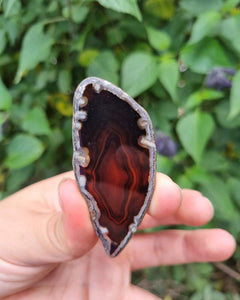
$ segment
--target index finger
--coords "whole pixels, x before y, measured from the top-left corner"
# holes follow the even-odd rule
[[[167,176],[161,173],[157,173],[155,190],[147,213],[144,218],[142,224],[140,225],[140,229],[150,228],[161,225],[176,224],[183,224],[193,226],[199,226],[204,224],[212,218],[214,211],[213,207],[210,201],[199,192],[192,190],[182,189]]]

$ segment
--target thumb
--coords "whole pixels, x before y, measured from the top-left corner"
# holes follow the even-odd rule
[[[42,215],[42,229],[39,233],[38,239],[42,248],[37,250],[42,252],[42,258],[38,257],[37,264],[56,263],[80,257],[87,253],[95,244],[97,240],[97,237],[94,231],[90,218],[86,202],[79,191],[76,181],[72,179],[63,179],[58,186],[58,200],[60,209],[56,211],[52,211],[44,217]]]
[[[10,295],[31,286],[45,276],[61,262],[82,256],[92,248],[96,242],[97,238],[90,220],[87,205],[79,191],[76,182],[71,179],[60,181],[67,175],[61,174],[28,187],[11,196],[0,203],[0,298],[7,295]]]
[[[90,250],[95,244],[97,240],[97,237],[93,228],[90,218],[86,202],[83,198],[79,191],[76,181],[71,179],[68,179],[61,182],[58,189],[60,205],[62,209],[62,213],[56,224],[57,224],[56,228],[59,228],[59,243],[65,248],[67,255],[73,258],[80,257]],[[54,234],[54,223],[53,225],[52,231]],[[57,229],[56,231],[56,239],[57,237]]]
[[[58,263],[78,257],[82,256],[93,247],[97,240],[90,218],[86,202],[79,191],[76,181],[72,179],[62,180],[67,175],[61,174],[28,187],[11,196],[0,203],[0,257],[13,264],[27,266],[35,266]]]
[[[86,202],[79,191],[76,181],[72,179],[62,179],[57,189],[58,195],[57,200],[59,205],[57,209],[51,208],[49,213],[44,214],[37,216],[42,225],[39,224],[36,239],[39,242],[35,244],[36,248],[36,256],[35,254],[33,264],[40,264],[57,263],[73,259],[84,255],[93,247],[97,240],[97,237],[94,231],[90,218]],[[47,201],[51,203],[51,199]]]

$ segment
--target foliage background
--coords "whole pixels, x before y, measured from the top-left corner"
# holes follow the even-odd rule
[[[191,264],[186,266],[164,267],[144,270],[134,274],[133,281],[167,300],[176,299],[240,299],[238,283],[240,267],[239,261],[240,203],[240,138],[240,73],[239,69],[240,46],[240,15],[239,0],[175,0],[100,0],[96,1],[50,0],[0,0],[0,197],[2,198],[24,186],[41,179],[71,169],[72,150],[71,131],[72,99],[74,90],[80,81],[87,76],[96,76],[104,78],[120,86],[148,110],[154,125],[178,144],[178,152],[172,159],[158,154],[158,170],[171,176],[181,187],[198,189],[211,199],[215,207],[215,217],[208,227],[219,227],[229,230],[238,241],[238,248],[233,258],[225,264]],[[236,74],[228,79],[233,88],[215,89],[207,87],[206,76],[215,67],[236,69]]]

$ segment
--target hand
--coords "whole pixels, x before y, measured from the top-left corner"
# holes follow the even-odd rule
[[[60,299],[69,300],[76,299],[113,300],[117,299],[126,300],[135,299],[153,300],[159,298],[142,289],[130,284],[131,271],[151,266],[180,264],[184,263],[210,261],[219,261],[227,259],[233,254],[235,247],[235,242],[231,235],[222,229],[173,230],[167,230],[154,233],[135,234],[124,250],[115,258],[110,258],[105,254],[104,250],[93,229],[86,204],[79,191],[71,171],[40,182],[28,187],[9,197],[0,203],[0,299],[36,300],[41,299]],[[199,192],[191,190],[182,190],[164,174],[157,174],[155,193],[148,211],[139,229],[143,229],[165,224],[184,224],[192,226],[200,226],[209,221],[213,215],[213,208],[209,200],[203,197]]]

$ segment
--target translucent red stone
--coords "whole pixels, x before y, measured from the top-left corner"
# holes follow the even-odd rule
[[[145,110],[130,97],[119,88],[104,80],[97,78],[86,78],[78,87],[75,93],[74,102],[73,131],[73,144],[74,148],[73,163],[75,174],[80,190],[87,201],[90,213],[96,232],[102,241],[106,252],[112,257],[117,255],[125,246],[141,221],[147,209],[153,192],[155,173],[155,146],[151,122],[149,117]]]

